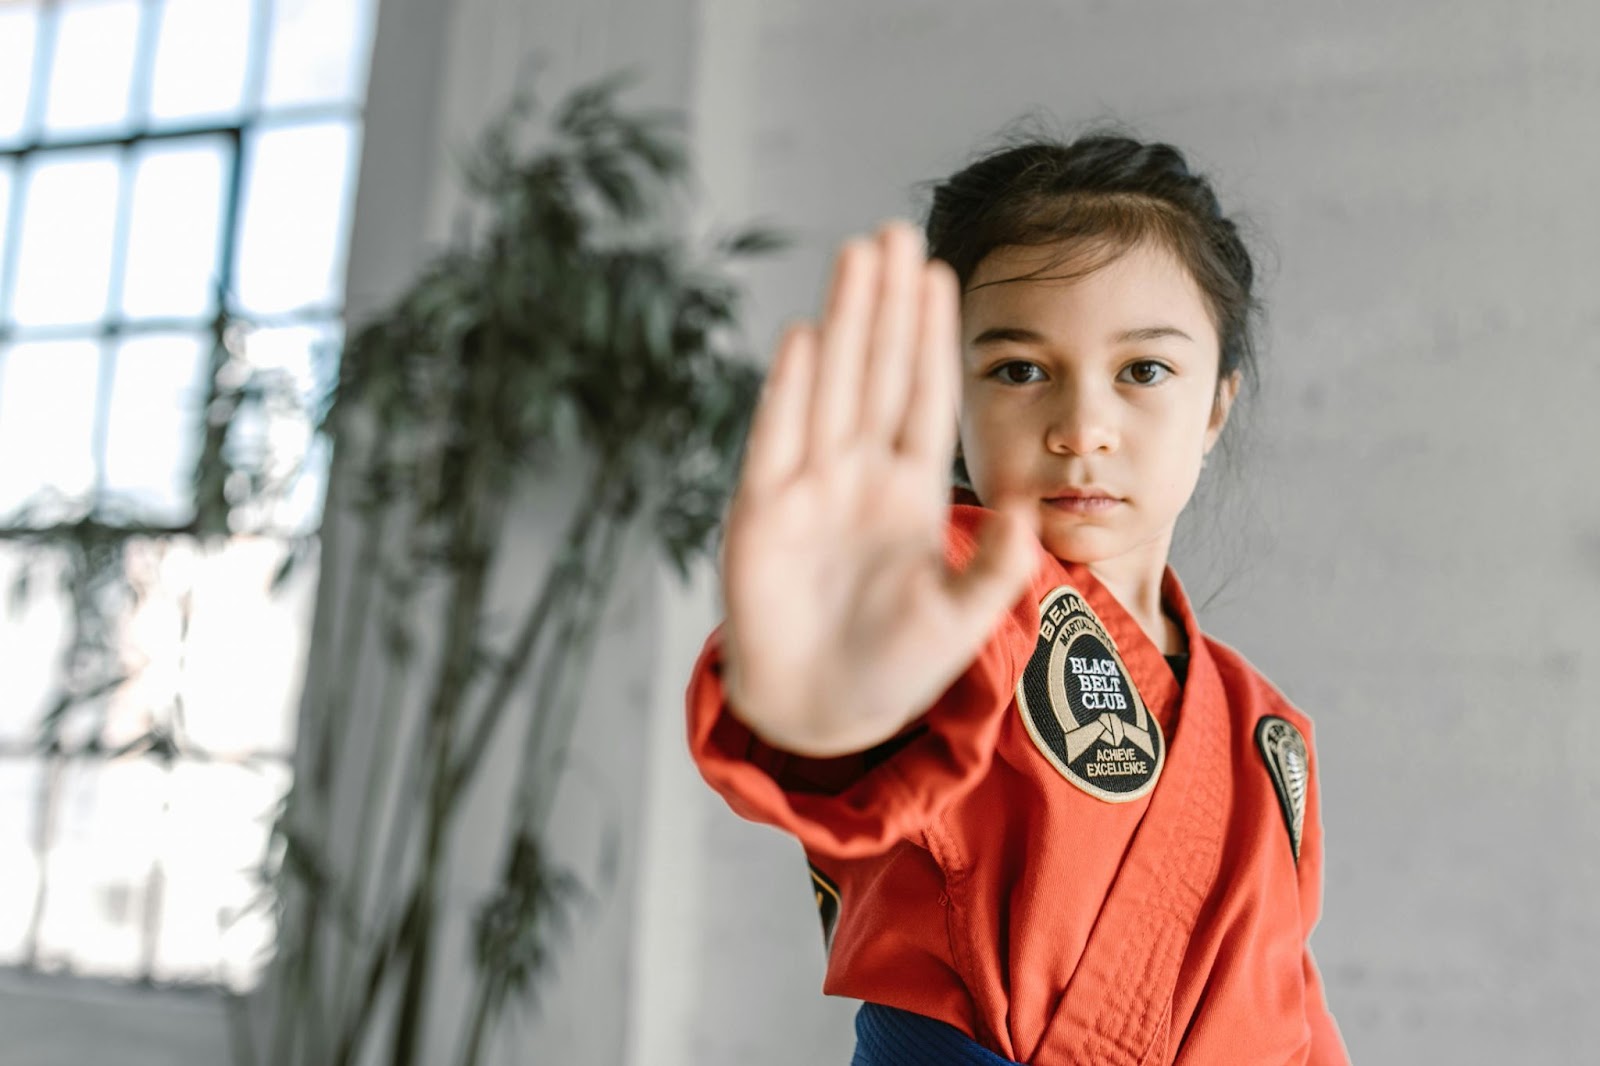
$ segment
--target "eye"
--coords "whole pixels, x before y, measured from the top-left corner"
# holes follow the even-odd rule
[[[1028,384],[1043,380],[1043,371],[1035,364],[1020,360],[1012,360],[998,365],[989,372],[989,376],[1007,384],[1018,385]]]
[[[1164,364],[1154,360],[1140,360],[1129,365],[1119,374],[1118,379],[1135,385],[1148,386],[1157,384],[1172,375],[1172,370]]]

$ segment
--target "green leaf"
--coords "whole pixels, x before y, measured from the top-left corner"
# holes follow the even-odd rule
[[[269,592],[274,595],[281,594],[305,557],[307,538],[295,538],[290,543],[273,575],[269,585]]]
[[[658,178],[664,180],[675,180],[687,170],[687,153],[683,146],[681,131],[684,124],[682,114],[671,112],[642,117],[625,128],[622,139],[629,151]]]
[[[556,128],[564,134],[579,137],[592,133],[595,124],[604,119],[614,110],[616,95],[635,84],[641,79],[641,72],[635,68],[627,68],[599,78],[575,89],[557,109],[555,121]]]
[[[728,256],[739,257],[770,254],[787,248],[791,242],[789,236],[778,229],[764,226],[751,226],[734,232],[718,242],[717,249]]]
[[[637,219],[643,214],[646,202],[639,184],[623,160],[614,157],[607,153],[594,153],[585,156],[582,160],[585,176],[605,203],[620,217],[626,219]]]

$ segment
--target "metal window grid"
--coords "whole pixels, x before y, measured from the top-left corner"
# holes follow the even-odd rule
[[[71,0],[40,0],[35,55],[21,141],[0,148],[0,163],[13,163],[9,195],[4,247],[0,247],[0,351],[17,340],[92,339],[101,343],[92,440],[95,475],[92,499],[99,500],[105,485],[107,423],[117,338],[142,333],[215,331],[222,316],[229,313],[241,222],[244,146],[252,132],[261,128],[281,129],[339,121],[358,133],[362,116],[361,97],[339,104],[265,108],[262,102],[274,0],[254,0],[246,49],[247,64],[241,108],[234,120],[151,127],[148,113],[161,11],[167,0],[141,0],[127,130],[112,135],[50,136],[43,127],[61,9]],[[214,262],[218,305],[211,319],[127,319],[118,310],[130,228],[132,169],[138,149],[150,143],[214,137],[226,142],[224,193],[220,217],[221,243]],[[113,231],[110,291],[102,320],[89,326],[14,326],[13,318],[25,183],[21,179],[25,163],[84,149],[111,149],[117,153],[120,191]],[[49,856],[54,846],[65,772],[72,762],[107,762],[115,753],[96,739],[43,751],[34,743],[0,740],[0,759],[39,763],[44,768],[35,800],[33,851],[40,875],[20,966],[25,970],[40,968],[40,930],[50,898]],[[150,984],[161,930],[159,901],[162,875],[159,861],[152,861],[145,889],[138,971],[125,976]],[[180,746],[164,759],[168,776],[182,762],[219,762],[244,766],[274,763],[288,767],[291,752],[256,750],[225,758]],[[301,308],[271,317],[274,325],[337,324],[343,304]],[[26,536],[26,528],[0,529],[0,542]]]

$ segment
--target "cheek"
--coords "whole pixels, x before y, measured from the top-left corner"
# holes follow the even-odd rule
[[[1003,456],[1013,456],[1019,446],[1019,440],[1023,434],[1019,421],[1014,414],[988,407],[963,411],[959,424],[959,429],[963,450],[970,460],[993,463]]]
[[[992,431],[988,414],[980,405],[967,402],[963,402],[958,419],[958,439],[963,455],[968,459],[969,465],[977,461],[990,450],[992,439]]]
[[[1163,435],[1152,457],[1161,467],[1160,480],[1175,492],[1181,492],[1186,498],[1196,485],[1203,463],[1206,440],[1204,422],[1183,417]]]
[[[1006,493],[1019,468],[1015,447],[996,431],[997,427],[980,416],[976,417],[964,414],[959,425],[960,449],[970,484],[981,501],[990,506],[1000,496]]]

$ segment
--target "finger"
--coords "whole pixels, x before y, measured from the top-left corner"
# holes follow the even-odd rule
[[[958,617],[970,618],[975,628],[974,639],[980,639],[991,630],[998,615],[1014,606],[1027,589],[1040,559],[1035,516],[1024,507],[1012,505],[989,516],[980,531],[977,551],[965,570],[948,578],[952,609]]]
[[[961,364],[958,284],[953,270],[943,261],[933,260],[924,266],[918,337],[913,352],[910,394],[900,439],[903,452],[939,467],[941,478],[947,478],[953,455],[959,410]]]
[[[861,415],[863,433],[882,440],[893,448],[904,420],[923,284],[923,248],[920,233],[908,223],[897,222],[886,225],[881,232],[882,262],[878,305],[862,384]]]
[[[794,475],[805,460],[809,407],[812,395],[818,341],[815,326],[803,322],[791,325],[785,332],[764,385],[748,436],[740,481],[741,490],[760,492],[776,487]]]
[[[839,447],[856,429],[859,416],[859,401],[867,341],[877,295],[877,281],[880,257],[875,243],[855,239],[847,242],[839,253],[832,292],[821,331],[810,418],[812,427],[808,448],[808,459],[822,458]]]

